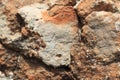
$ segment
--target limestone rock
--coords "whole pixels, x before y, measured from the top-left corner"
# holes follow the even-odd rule
[[[79,16],[81,17],[85,17],[89,14],[94,11],[103,11],[114,12],[118,11],[118,9],[115,3],[116,2],[114,2],[111,0],[84,0],[80,1],[79,5],[77,7],[77,11]]]
[[[96,55],[104,60],[109,60],[109,61],[113,60],[118,56],[116,55],[120,55],[120,40],[119,42],[120,36],[120,14],[108,12],[102,11],[98,12],[93,12],[89,15],[87,16],[85,20],[87,21],[87,24],[82,28],[83,32],[82,33],[82,37],[85,38],[86,42],[87,45],[92,48],[94,53],[96,53]]]
[[[47,7],[48,8],[45,4],[45,6],[41,6],[41,4],[34,4],[32,5],[23,7],[18,10],[18,12],[25,20],[25,22],[29,25],[26,25],[30,28],[34,28],[32,29],[37,32],[43,36],[42,38],[46,45],[46,47],[41,49],[39,52],[39,57],[43,59],[41,60],[48,65],[51,65],[55,67],[63,65],[69,65],[71,60],[70,53],[71,48],[73,44],[74,44],[76,40],[75,39],[77,35],[78,29],[78,23],[77,18],[75,12],[73,8],[68,6],[56,6],[51,9],[52,10],[47,11]]]

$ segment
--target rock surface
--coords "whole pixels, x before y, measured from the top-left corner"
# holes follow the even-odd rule
[[[120,80],[120,52],[119,34],[120,27],[119,29],[120,23],[120,0],[0,0],[0,80],[29,80],[87,80]],[[79,30],[78,28],[79,25]]]
[[[37,56],[37,51],[39,48],[44,46],[44,43],[41,38],[39,34],[25,27],[25,24],[23,20],[20,15],[19,16],[16,12],[15,14],[16,11],[11,10],[11,11],[8,10],[12,8],[7,9],[6,7],[6,12],[3,13],[5,13],[10,12],[7,14],[2,15],[4,14],[2,14],[0,18],[1,22],[5,22],[1,24],[0,33],[1,31],[0,36],[0,42],[5,46],[8,48],[12,49],[16,51],[20,51],[23,54],[29,56],[33,56],[31,55]],[[21,21],[20,23],[16,21]],[[3,10],[5,9],[4,7]]]
[[[83,26],[82,30],[83,28],[83,32],[82,34],[85,39],[86,37],[86,41],[87,41],[89,46],[93,47],[93,49],[97,56],[98,56],[105,60],[109,60],[109,61],[113,59],[111,58],[116,58],[117,55],[120,55],[120,44],[119,40],[120,38],[119,34],[120,36],[119,30],[120,32],[120,14],[113,13],[109,12],[102,11],[98,12],[93,12],[89,15],[87,16],[85,20],[86,20],[87,24],[84,26]]]
[[[14,35],[14,31],[13,33],[10,28],[8,26],[9,22],[7,21],[7,17],[4,13],[3,15],[5,7],[4,4],[1,4],[0,11],[1,9],[0,20],[1,23],[0,28],[1,26],[0,31],[0,41],[4,44],[5,43],[6,44],[10,44],[16,40],[21,37],[20,33],[15,33]]]
[[[70,64],[71,59],[70,55],[70,51],[72,46],[75,42],[76,41],[75,39],[77,36],[78,29],[77,28],[78,26],[77,17],[75,13],[75,12],[72,7],[66,6],[57,6],[53,7],[50,11],[45,11],[49,8],[48,7],[47,5],[35,4],[34,4],[30,6],[26,6],[24,7],[19,9],[18,12],[25,20],[25,21],[28,25],[29,28],[34,28],[32,29],[36,31],[43,36],[42,38],[44,41],[46,45],[46,47],[42,49],[40,49],[39,55],[42,59],[47,65],[51,65],[56,67],[57,66],[66,65],[66,66]],[[36,13],[33,13],[34,12]]]

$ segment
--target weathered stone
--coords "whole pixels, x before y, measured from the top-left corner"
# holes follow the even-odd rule
[[[87,24],[82,28],[83,32],[82,33],[82,37],[84,37],[87,42],[86,44],[92,48],[94,53],[96,53],[97,56],[102,58],[104,60],[109,60],[109,61],[114,59],[114,57],[115,59],[117,55],[120,55],[120,40],[119,42],[120,36],[120,14],[113,13],[109,12],[101,11],[99,12],[93,12],[88,16],[87,16],[85,20],[87,21]]]
[[[6,7],[2,4],[1,3],[0,12],[0,39],[2,42],[3,43],[9,44],[21,37],[22,36],[18,33],[15,33],[15,34],[12,32],[8,26],[7,16],[4,14],[3,13],[3,12],[5,8]]]
[[[17,0],[7,0],[3,2],[8,4],[7,5],[14,6],[14,8],[21,8],[19,7],[30,5],[36,3],[48,4],[50,8],[51,7],[52,7],[56,5],[70,6],[74,6],[76,4],[76,0],[21,0],[23,1]],[[12,4],[13,5],[11,5],[11,4]],[[14,10],[14,9],[13,8],[13,10]]]
[[[0,27],[1,27],[0,30],[0,40],[1,44],[2,44],[6,47],[15,51],[18,51],[23,54],[31,57],[36,57],[38,56],[38,52],[37,52],[40,47],[44,47],[45,45],[41,38],[41,37],[38,33],[31,30],[25,27],[24,19],[22,19],[20,15],[15,12],[17,11],[13,10],[11,12],[11,8],[13,7],[9,7],[9,9],[7,5],[6,10],[7,11],[3,13],[4,9],[5,10],[4,6],[3,9],[1,6],[0,24],[1,22]],[[5,13],[7,14],[5,15],[4,13]]]
[[[46,5],[42,6],[40,5],[42,4],[32,4],[34,5],[26,6],[24,7],[19,9],[18,12],[25,20],[25,21],[28,25],[29,28],[34,28],[32,29],[36,31],[43,36],[42,38],[44,41],[46,45],[46,47],[40,50],[39,53],[39,57],[42,58],[43,62],[44,62],[48,65],[51,65],[55,67],[63,65],[69,65],[71,60],[70,53],[71,48],[73,44],[74,44],[76,40],[75,39],[77,35],[78,30],[77,25],[78,24],[77,19],[75,12],[72,7],[66,6],[57,6],[53,7],[50,11],[47,11],[48,7]]]
[[[115,3],[111,0],[83,0],[81,1],[80,1],[79,5],[77,7],[77,11],[79,16],[81,17],[85,17],[91,13],[91,12],[96,11],[103,11],[114,12],[118,11],[118,9]]]

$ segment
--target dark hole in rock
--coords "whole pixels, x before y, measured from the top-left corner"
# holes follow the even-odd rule
[[[59,57],[63,56],[60,54],[55,55],[58,57]]]
[[[25,22],[23,18],[17,13],[16,15],[17,19],[17,22],[19,22],[19,25],[22,27],[24,27],[26,23]]]
[[[39,21],[39,19],[36,19],[36,21]]]

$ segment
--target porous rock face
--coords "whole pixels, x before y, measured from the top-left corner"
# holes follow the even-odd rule
[[[102,11],[98,11],[100,12],[93,12],[89,15],[87,16],[85,20],[86,20],[87,24],[85,26],[84,25],[82,29],[83,31],[82,36],[85,38],[88,43],[87,45],[92,47],[94,54],[95,52],[97,56],[102,58],[104,60],[110,60],[108,61],[115,59],[116,57],[116,56],[120,55],[120,40],[119,42],[120,36],[120,32],[119,34],[120,28],[120,14],[108,12]]]
[[[91,12],[96,11],[105,11],[114,12],[118,11],[118,8],[116,4],[118,4],[111,0],[81,0],[77,7],[77,11],[79,16],[81,17],[85,17],[91,13]]]
[[[56,6],[51,9],[48,12],[47,9],[49,8],[48,5],[43,4],[34,4],[32,5],[23,7],[18,10],[18,12],[25,20],[25,22],[29,25],[26,25],[30,28],[34,28],[32,29],[37,32],[43,36],[42,38],[44,41],[47,47],[40,49],[39,53],[39,57],[43,59],[41,60],[47,64],[47,65],[51,65],[56,67],[57,66],[66,65],[66,66],[70,64],[71,59],[70,54],[72,45],[74,44],[76,40],[75,39],[77,36],[78,28],[78,23],[77,18],[75,12],[72,7],[68,6]]]

